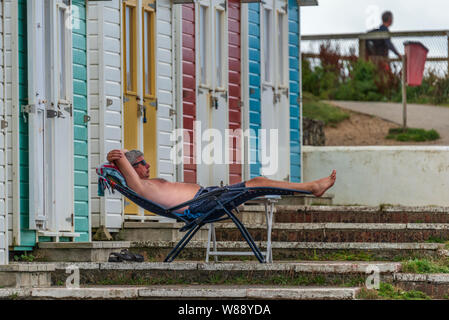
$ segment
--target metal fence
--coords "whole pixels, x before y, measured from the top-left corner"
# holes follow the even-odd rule
[[[340,53],[340,59],[344,62],[354,58],[354,54],[357,58],[365,56],[366,39],[380,39],[390,37],[392,42],[400,53],[403,54],[404,50],[403,42],[408,41],[419,41],[429,49],[425,67],[425,75],[430,72],[434,73],[439,77],[447,77],[449,74],[449,30],[437,30],[433,31],[413,31],[391,32],[364,33],[342,34],[310,35],[305,35],[301,37],[301,51],[304,58],[309,59],[312,66],[320,64],[319,55],[321,45],[327,45]],[[402,68],[401,60],[390,51],[389,56],[390,63],[393,71],[400,71]]]

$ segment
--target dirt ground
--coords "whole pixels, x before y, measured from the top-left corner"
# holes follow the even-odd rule
[[[401,127],[394,123],[377,117],[354,112],[346,109],[341,109],[351,114],[350,118],[341,122],[335,127],[326,126],[324,130],[326,141],[326,146],[350,146],[397,145],[438,145],[440,140],[421,142],[400,142],[395,140],[385,139],[390,128]]]

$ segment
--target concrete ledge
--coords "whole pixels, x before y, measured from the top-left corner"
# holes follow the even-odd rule
[[[38,244],[38,248],[33,252],[38,260],[42,261],[57,262],[104,262],[108,261],[110,253],[119,251],[130,247],[131,243],[128,241],[93,241],[95,242],[64,243],[44,242]]]
[[[434,274],[422,274],[400,273],[395,273],[393,276],[394,281],[407,282],[423,282],[437,284],[444,284],[449,285],[449,274],[444,274],[440,273]]]
[[[449,230],[449,224],[441,223],[274,223],[272,229],[287,230],[319,230],[323,229],[346,230],[400,230],[404,229],[415,230]],[[232,229],[237,229],[234,223],[217,223],[215,228]],[[247,224],[244,226],[248,229],[266,229],[266,225],[256,224]]]
[[[153,270],[176,271],[249,271],[253,272],[262,271],[287,271],[298,272],[321,273],[365,273],[367,268],[375,266],[383,273],[388,273],[399,272],[401,269],[401,263],[391,262],[362,262],[330,261],[307,261],[305,262],[279,262],[267,264],[261,264],[257,262],[222,262],[216,263],[194,262],[174,262],[170,263],[158,262],[128,263],[92,263],[88,264],[82,263],[60,263],[56,265],[56,270],[64,270],[70,266],[75,266],[82,270],[116,270],[131,271],[144,270],[149,271]]]
[[[281,242],[273,242],[272,245],[273,249],[344,249],[351,249],[368,250],[381,249],[418,250],[438,250],[444,248],[444,244],[436,243],[385,243],[351,242]],[[166,247],[171,248],[176,245],[177,242],[173,241],[147,241],[143,242],[131,242],[131,248],[159,247],[163,248]],[[224,248],[249,249],[248,244],[242,241],[217,241],[217,248]],[[201,248],[205,249],[208,244],[204,241],[190,241],[186,248]],[[266,241],[254,241],[261,248],[266,248]]]
[[[190,299],[194,298],[213,299],[272,299],[281,300],[285,299],[304,300],[326,299],[341,300],[355,299],[360,288],[297,287],[293,288],[286,288],[235,286],[150,286],[148,287],[100,287],[78,288],[71,289],[65,288],[40,288],[23,290],[19,289],[14,290],[6,289],[0,289],[0,298],[6,298],[17,297],[35,299],[159,299],[163,298],[182,299]]]
[[[51,285],[51,272],[55,271],[56,267],[54,264],[21,263],[13,263],[9,265],[0,266],[0,287],[28,288],[35,287],[46,287]]]
[[[94,241],[92,242],[39,242],[37,247],[44,249],[101,249],[122,248],[130,248],[130,241]]]

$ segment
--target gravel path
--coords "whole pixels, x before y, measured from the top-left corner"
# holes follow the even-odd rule
[[[413,128],[422,128],[427,130],[434,129],[438,131],[441,137],[438,141],[438,145],[449,145],[449,107],[413,104],[407,104],[407,126]],[[350,101],[326,101],[326,102],[343,108],[362,113],[376,116],[393,122],[402,125],[402,103],[396,103],[368,102]]]

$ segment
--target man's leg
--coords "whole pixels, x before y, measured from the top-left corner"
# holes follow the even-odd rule
[[[281,181],[273,180],[263,177],[257,177],[249,180],[245,182],[245,187],[272,187],[292,189],[299,190],[303,190],[312,192],[317,197],[321,196],[327,190],[332,187],[336,179],[336,172],[337,171],[333,170],[330,176],[317,180],[309,182],[301,183],[297,183]]]

